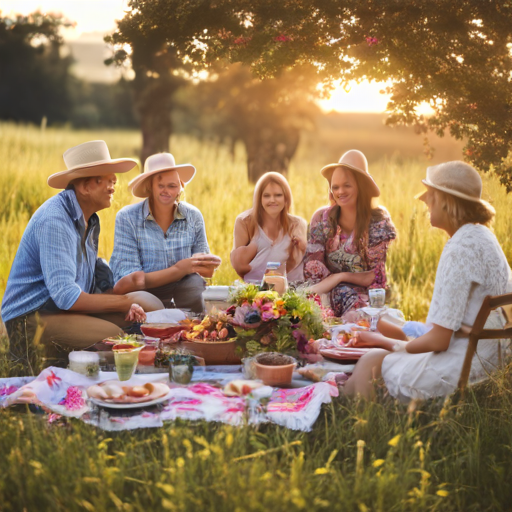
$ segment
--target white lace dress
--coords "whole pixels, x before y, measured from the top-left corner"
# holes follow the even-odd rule
[[[494,234],[484,226],[477,224],[466,224],[460,228],[446,244],[440,259],[436,275],[434,290],[427,321],[457,332],[462,324],[472,326],[486,296],[506,293],[511,290],[511,271],[505,256]],[[413,354],[398,352],[388,355],[383,359],[382,374],[386,385],[391,395],[405,401],[415,398],[426,399],[438,396],[447,396],[456,389],[468,343],[468,337],[453,337],[446,352]],[[508,342],[492,340],[480,340],[477,351],[473,359],[469,382],[474,383],[486,378],[489,372],[496,368],[508,346]],[[502,316],[498,313],[490,316],[486,326],[490,328],[499,328],[503,326]]]

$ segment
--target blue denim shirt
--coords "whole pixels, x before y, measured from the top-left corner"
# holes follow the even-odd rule
[[[23,235],[12,265],[2,303],[1,315],[4,322],[43,308],[67,310],[75,303],[81,292],[92,293],[94,289],[94,276],[98,250],[98,240],[100,228],[98,215],[94,214],[90,218],[86,240],[84,216],[73,190],[66,190],[46,201],[32,216]]]
[[[142,270],[146,273],[162,270],[171,267],[179,261],[190,257],[195,253],[201,252],[210,253],[206,236],[204,220],[200,211],[195,207],[185,202],[180,202],[175,210],[174,220],[165,234],[155,220],[150,211],[148,198],[142,202],[127,206],[120,210],[116,216],[114,248],[110,261],[110,265],[116,282],[123,277],[133,272]]]

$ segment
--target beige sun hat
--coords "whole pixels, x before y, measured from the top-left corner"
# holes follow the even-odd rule
[[[123,173],[129,171],[139,164],[134,160],[126,158],[116,159],[111,159],[107,144],[102,140],[96,140],[81,144],[71,148],[64,152],[63,157],[67,170],[56,173],[50,176],[47,181],[48,185],[53,188],[60,189],[65,189],[69,182],[77,178],[99,176],[115,173]]]
[[[344,167],[363,175],[367,180],[370,190],[371,196],[376,197],[380,196],[380,190],[368,171],[368,163],[366,157],[361,151],[355,150],[350,150],[342,155],[338,163],[330,164],[322,168],[320,172],[326,178],[329,183],[331,183],[332,175],[335,169],[340,167]]]
[[[486,206],[491,206],[486,201],[482,200],[482,180],[479,174],[473,167],[462,161],[451,161],[432,166],[427,168],[426,178],[421,181],[425,185],[463,199],[475,202],[480,203]],[[424,200],[427,193],[426,191],[416,196],[419,200]]]
[[[158,153],[148,157],[145,162],[143,173],[132,180],[128,185],[134,196],[144,198],[149,196],[145,186],[145,181],[152,176],[159,173],[174,170],[178,172],[180,179],[185,185],[192,180],[196,172],[195,167],[190,164],[184,164],[176,165],[175,160],[173,155],[169,153]]]

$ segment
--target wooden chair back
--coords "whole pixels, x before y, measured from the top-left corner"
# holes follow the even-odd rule
[[[487,296],[484,300],[473,326],[469,332],[469,342],[458,384],[458,391],[462,397],[467,386],[472,362],[475,353],[477,349],[478,341],[482,339],[503,339],[512,338],[512,327],[509,322],[503,329],[485,329],[484,327],[491,311],[503,306],[512,305],[512,293],[495,296]]]

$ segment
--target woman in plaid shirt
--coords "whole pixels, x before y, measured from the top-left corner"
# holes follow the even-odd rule
[[[181,309],[202,312],[204,308],[202,293],[206,287],[203,277],[210,277],[222,261],[217,256],[211,255],[206,236],[204,220],[200,211],[192,205],[179,200],[185,185],[193,179],[196,169],[190,164],[176,165],[173,155],[169,153],[160,153],[151,156],[146,160],[143,173],[131,181],[129,186],[134,196],[145,199],[141,202],[120,209],[116,217],[114,249],[110,262],[116,284],[113,292],[121,294],[137,290],[146,290],[159,298],[167,308],[172,304]]]

